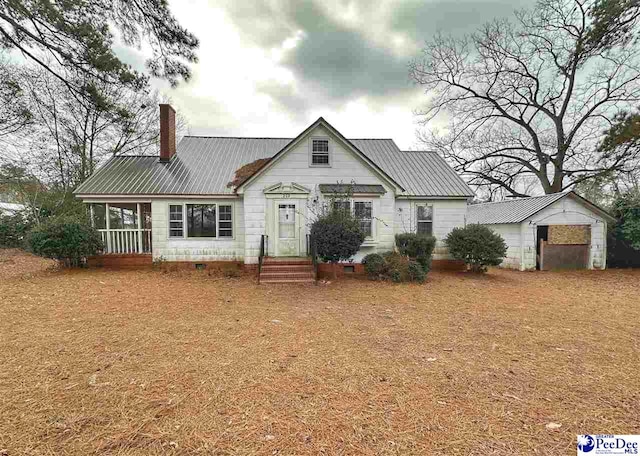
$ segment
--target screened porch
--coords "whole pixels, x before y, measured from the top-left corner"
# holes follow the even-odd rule
[[[92,224],[100,233],[104,246],[103,254],[152,254],[151,221],[151,203],[123,203],[111,202],[109,203],[93,203],[89,204]]]

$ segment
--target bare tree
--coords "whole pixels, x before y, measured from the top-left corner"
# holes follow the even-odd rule
[[[618,171],[623,171],[637,165],[638,151],[629,150],[623,154],[605,154],[596,146],[617,114],[640,100],[640,49],[630,40],[610,40],[606,33],[593,34],[591,10],[595,2],[584,0],[540,0],[534,9],[517,13],[515,22],[500,20],[488,24],[475,34],[459,38],[438,35],[423,49],[423,59],[411,63],[410,75],[416,83],[423,85],[430,99],[426,108],[417,114],[425,125],[438,116],[448,119],[448,128],[443,132],[424,133],[421,139],[438,151],[475,186],[494,197],[498,194],[524,196],[540,188],[546,193],[559,192],[579,183]]]
[[[33,121],[29,144],[23,146],[20,163],[31,163],[31,171],[46,182],[55,184],[66,190],[70,190],[90,176],[99,164],[110,157],[118,155],[157,155],[159,135],[159,114],[158,103],[163,101],[157,92],[153,92],[148,89],[134,90],[128,86],[99,85],[92,81],[97,89],[95,96],[80,99],[70,96],[66,85],[47,72],[36,68],[26,73],[21,82],[28,95]],[[185,123],[184,118],[178,116],[178,130],[184,129]],[[67,80],[74,80],[78,86],[89,83],[67,76]]]
[[[29,125],[33,119],[30,111],[29,111],[25,97],[17,76],[19,69],[15,66],[9,63],[5,57],[0,54],[0,139],[16,133]]]

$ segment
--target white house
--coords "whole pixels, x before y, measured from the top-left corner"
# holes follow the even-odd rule
[[[404,232],[433,233],[438,240],[434,257],[435,263],[449,259],[442,240],[453,227],[464,226],[468,199],[474,196],[471,190],[437,153],[401,151],[391,139],[348,139],[321,117],[294,138],[249,138],[186,136],[175,146],[175,111],[168,105],[161,105],[161,132],[160,157],[144,156],[113,157],[74,192],[77,196],[90,205],[95,226],[101,231],[106,247],[105,253],[112,255],[142,254],[171,262],[206,263],[225,261],[256,265],[265,257],[307,258],[309,225],[324,197],[347,185],[352,186],[354,196],[346,203],[368,235],[359,253],[344,267],[351,272],[365,254],[393,250],[395,233]]]
[[[575,193],[571,191],[537,197],[523,198],[500,202],[469,205],[467,223],[477,223],[486,225],[503,237],[508,247],[507,256],[501,265],[504,267],[523,270],[574,268],[602,269],[606,267],[607,250],[606,242],[607,224],[616,220],[603,210]]]

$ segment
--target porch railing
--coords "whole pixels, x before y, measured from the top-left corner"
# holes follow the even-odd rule
[[[152,252],[152,246],[151,229],[101,229],[99,230],[104,246],[103,254],[146,254]]]

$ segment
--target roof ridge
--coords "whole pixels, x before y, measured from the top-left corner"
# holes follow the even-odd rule
[[[291,140],[296,139],[289,137],[277,137],[261,136],[257,137],[249,136],[234,136],[212,135],[184,135],[183,138],[205,138],[228,139],[270,139]],[[351,141],[355,140],[364,141],[362,140],[370,141],[381,140],[390,141],[394,141],[393,138],[346,138]]]
[[[290,140],[295,139],[290,137],[272,137],[264,136],[260,137],[242,136],[231,136],[209,135],[184,135],[183,138],[206,138],[229,139],[273,139]]]
[[[528,197],[513,198],[508,200],[498,201],[494,201],[472,204],[469,205],[469,208],[473,208],[479,206],[494,204],[501,204],[508,203],[514,201],[519,201],[536,199],[545,198],[553,196],[564,195],[571,193],[568,191],[566,192],[558,192],[550,194],[541,195]]]

